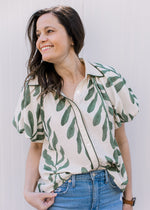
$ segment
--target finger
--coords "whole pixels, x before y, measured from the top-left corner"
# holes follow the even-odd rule
[[[52,198],[57,196],[57,193],[40,193],[40,196],[43,198]]]
[[[46,204],[47,209],[48,208],[53,205],[55,198],[51,198],[51,200],[49,200]]]

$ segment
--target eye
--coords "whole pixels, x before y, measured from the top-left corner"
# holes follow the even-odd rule
[[[50,33],[55,32],[51,29],[47,30],[47,33]]]

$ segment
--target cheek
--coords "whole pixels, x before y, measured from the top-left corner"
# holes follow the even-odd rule
[[[36,47],[39,51],[39,41],[37,39],[36,43]]]

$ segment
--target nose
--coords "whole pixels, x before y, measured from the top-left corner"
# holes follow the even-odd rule
[[[38,37],[38,42],[41,41],[39,42],[43,42],[47,41],[47,36],[45,34],[41,34],[39,38]]]

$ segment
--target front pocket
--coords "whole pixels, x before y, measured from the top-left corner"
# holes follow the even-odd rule
[[[112,177],[108,172],[108,180],[110,187],[117,191],[118,191],[122,192],[120,188],[117,186]]]
[[[65,181],[62,185],[57,188],[54,192],[58,194],[58,195],[67,193],[69,189],[71,180],[70,178],[69,180]]]

